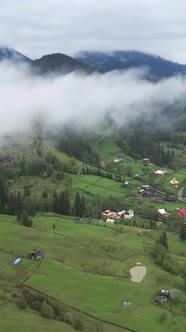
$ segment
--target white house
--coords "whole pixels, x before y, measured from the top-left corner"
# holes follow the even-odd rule
[[[124,213],[124,218],[129,219],[131,219],[134,215],[134,211],[133,210],[129,210]]]

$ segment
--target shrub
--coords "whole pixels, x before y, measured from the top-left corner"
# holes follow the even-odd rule
[[[23,293],[22,291],[24,297],[26,301],[29,305],[33,302],[34,299],[30,291],[26,289],[23,289]]]
[[[72,325],[74,324],[74,317],[71,312],[66,312],[64,315],[64,321]]]
[[[20,295],[18,292],[14,291],[11,293],[11,294],[13,298],[18,298]]]
[[[54,317],[54,311],[52,307],[44,300],[42,303],[41,308],[41,315],[46,318],[51,319],[55,318]]]
[[[25,309],[27,307],[27,303],[26,303],[25,299],[21,299],[23,298],[19,299],[16,301],[17,306],[21,309]]]
[[[171,262],[167,259],[165,259],[162,264],[162,265],[164,269],[165,270],[169,272],[171,271]]]
[[[175,303],[179,302],[182,296],[182,292],[181,291],[176,289],[172,289],[170,292],[170,297],[171,301]]]
[[[79,331],[83,331],[84,330],[82,322],[78,319],[75,319],[73,325],[74,328]]]
[[[166,313],[161,313],[160,316],[160,322],[166,321],[167,319],[167,317]]]
[[[117,227],[117,231],[120,233],[123,233],[124,229],[122,225],[120,225]]]
[[[42,303],[40,302],[41,301],[35,300],[30,304],[30,306],[32,309],[40,312],[41,310]]]
[[[55,317],[59,319],[59,320],[64,320],[64,312],[65,312],[62,307],[61,305],[57,304],[56,304],[52,306],[54,311]],[[61,319],[60,318],[61,316]]]

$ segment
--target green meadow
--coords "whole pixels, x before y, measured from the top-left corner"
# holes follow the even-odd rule
[[[78,218],[74,216],[65,216],[54,213],[37,212],[33,219],[32,228],[21,226],[14,216],[0,215],[0,331],[37,331],[39,326],[39,331],[74,331],[73,327],[63,322],[49,320],[45,319],[37,312],[28,307],[20,309],[16,304],[16,296],[20,299],[22,287],[30,287],[34,290],[56,300],[83,321],[84,331],[89,332],[119,332],[123,331],[146,332],[184,332],[186,328],[185,314],[186,310],[186,296],[185,292],[177,303],[169,301],[161,306],[155,305],[154,300],[155,294],[161,289],[180,289],[180,277],[167,272],[163,268],[156,264],[151,254],[154,243],[159,237],[162,231],[132,226],[122,225],[122,231],[115,225],[109,225],[103,222],[97,225],[80,223]],[[161,201],[155,204],[148,199],[138,200],[141,183],[153,183],[153,186],[174,195],[182,188],[186,176],[182,171],[162,167],[168,172],[162,177],[153,174],[159,167],[153,164],[144,167],[142,160],[135,160],[130,157],[126,156],[123,162],[116,164],[113,160],[121,151],[112,139],[106,138],[99,142],[94,148],[101,158],[105,159],[109,168],[99,170],[112,173],[113,179],[91,174],[83,174],[83,170],[87,165],[58,151],[55,147],[44,140],[42,144],[42,158],[51,152],[64,165],[72,165],[73,171],[68,173],[64,171],[61,180],[56,177],[56,169],[50,177],[18,175],[8,179],[8,187],[10,192],[24,192],[24,185],[32,185],[31,194],[36,200],[42,199],[43,192],[47,191],[50,199],[55,191],[69,190],[71,207],[77,192],[88,200],[95,197],[101,200],[111,197],[109,201],[116,199],[123,205],[123,209],[131,208],[135,211],[140,205],[142,209],[152,209],[165,208],[171,212],[175,212],[177,208],[185,207],[185,201],[165,202],[161,195]],[[167,232],[170,257],[176,261],[178,265],[182,266],[186,265],[186,250],[185,243],[179,239],[178,234]],[[11,153],[19,163],[23,156],[29,161],[33,158],[33,143],[31,138],[24,147],[17,145],[11,148],[5,148],[3,153]],[[131,281],[130,270],[138,262],[147,267],[147,272],[141,283],[135,283]],[[44,252],[45,257],[38,262],[27,259],[27,253],[38,247]],[[141,215],[135,215],[132,221],[146,222],[145,227],[149,227],[151,219],[146,221]],[[120,181],[114,179],[118,174],[122,181],[129,181],[129,187],[123,188]],[[178,187],[171,186],[170,181],[174,176],[179,182]],[[19,256],[22,262],[16,266],[11,264]],[[122,301],[132,302],[130,307],[123,306]],[[96,168],[89,166],[95,173]],[[16,164],[11,167],[17,170]]]
[[[76,219],[50,213],[43,215],[37,215],[33,220],[33,229],[18,225],[15,218],[2,215],[0,219],[0,244],[1,253],[0,264],[1,268],[0,272],[1,280],[18,283],[18,281],[35,289],[55,298],[60,302],[78,309],[99,319],[141,332],[152,331],[182,331],[185,326],[184,314],[186,309],[186,298],[173,305],[169,303],[157,307],[153,302],[154,296],[159,289],[172,289],[177,287],[177,277],[165,271],[154,263],[150,254],[153,242],[160,236],[158,231],[147,231],[143,229],[139,236],[139,230],[132,227],[124,226],[123,233],[119,233],[115,227],[79,224]],[[170,254],[182,262],[186,262],[186,253],[185,244],[179,240],[177,235],[169,234],[168,240]],[[141,283],[131,283],[129,271],[131,267],[135,266],[136,262],[141,262],[147,269],[147,273]],[[41,248],[45,255],[44,259],[39,264],[23,257],[34,248]],[[16,257],[22,257],[20,267],[14,267],[11,263]],[[133,304],[129,307],[122,306],[122,301],[129,301]],[[36,314],[26,309],[26,315],[30,318]],[[166,315],[166,320],[161,322],[160,317],[162,313]],[[44,319],[37,316],[35,324]],[[19,308],[18,318],[23,316]],[[59,322],[55,322],[57,332]],[[14,316],[10,305],[10,313]],[[2,324],[6,324],[4,318]],[[56,229],[52,228],[55,223]]]

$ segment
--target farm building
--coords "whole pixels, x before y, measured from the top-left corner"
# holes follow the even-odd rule
[[[106,221],[109,219],[112,219],[116,221],[117,220],[121,218],[122,217],[130,219],[134,216],[134,211],[132,210],[125,211],[127,210],[118,211],[106,210],[102,212],[102,216],[109,218]]]
[[[186,155],[186,151],[184,151],[180,154],[178,154],[178,157],[184,157],[185,159]]]
[[[8,154],[9,155],[6,155],[2,157],[0,157],[0,163],[5,164],[10,164],[14,163],[14,157],[12,157],[12,156]]]
[[[160,290],[158,294],[156,295],[155,300],[156,303],[161,304],[165,302],[169,299],[170,295],[170,292],[167,290]]]
[[[28,258],[34,260],[40,260],[43,256],[44,258],[44,256],[43,252],[39,249],[35,249],[30,253],[28,254]]]
[[[124,160],[124,156],[122,155],[118,155],[118,156],[114,158],[114,162],[117,163],[122,162]]]
[[[177,178],[173,178],[170,182],[170,184],[174,185],[178,185],[179,182],[175,179]]]
[[[109,223],[114,224],[115,223],[115,219],[107,218],[106,221],[106,223]]]
[[[141,184],[141,189],[147,190],[151,187],[150,186],[149,184]]]
[[[167,209],[161,208],[159,209],[158,210],[158,211],[160,214],[165,216],[169,216],[169,213],[165,210]]]
[[[151,192],[149,191],[143,191],[142,193],[142,197],[145,198],[150,198],[151,196]]]
[[[165,201],[170,202],[176,202],[177,199],[176,196],[166,196],[165,199]]]
[[[102,159],[99,160],[99,164],[101,167],[105,167],[106,165],[106,160]]]
[[[126,182],[122,183],[121,187],[123,188],[123,187],[127,188],[129,186],[129,182],[128,181],[124,181]]]
[[[143,160],[143,164],[146,165],[148,165],[150,163],[150,159],[148,158],[144,158]]]
[[[186,208],[182,208],[178,211],[177,215],[181,217],[186,217]]]
[[[129,210],[124,213],[124,218],[129,219],[131,219],[134,215],[134,211],[133,210]]]
[[[155,172],[156,175],[163,175],[168,171],[157,170]]]

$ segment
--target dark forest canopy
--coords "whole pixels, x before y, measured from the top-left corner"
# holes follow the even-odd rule
[[[103,124],[99,124],[99,129],[94,130],[77,128],[75,124],[65,125],[56,131],[56,135],[51,135],[54,140],[56,145],[59,150],[86,163],[98,165],[100,156],[94,151],[94,146],[98,139],[106,134],[107,136],[109,129],[109,134],[114,140],[123,153],[129,155],[135,159],[141,159],[148,156],[152,162],[160,166],[169,166],[174,157],[174,153],[169,151],[165,151],[164,146],[164,141],[175,147],[180,143],[186,145],[186,137],[185,133],[186,129],[186,107],[176,107],[164,108],[161,112],[155,113],[145,117],[140,115],[136,120],[128,121],[127,124],[118,126],[112,117],[112,113],[108,114]]]

